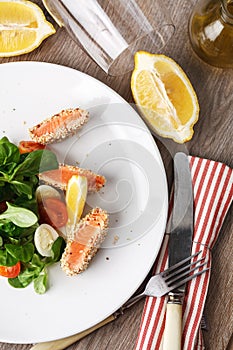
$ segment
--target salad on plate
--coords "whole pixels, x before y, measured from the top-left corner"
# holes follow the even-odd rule
[[[48,287],[48,267],[60,261],[61,267],[68,276],[78,274],[86,269],[106,236],[108,227],[108,215],[106,211],[100,208],[93,208],[86,216],[82,217],[88,191],[95,192],[104,186],[106,180],[102,175],[96,174],[89,170],[66,164],[59,164],[55,153],[45,147],[49,144],[61,141],[65,138],[75,133],[88,119],[88,112],[77,108],[65,110],[43,121],[29,130],[31,141],[21,141],[17,146],[6,137],[0,138],[0,275],[7,278],[10,285],[16,288],[24,288],[33,282],[35,293],[44,294]]]

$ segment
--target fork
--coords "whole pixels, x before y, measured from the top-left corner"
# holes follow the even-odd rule
[[[119,316],[123,314],[125,310],[126,310],[133,305],[139,300],[145,296],[161,296],[167,293],[171,290],[178,287],[186,282],[210,269],[208,268],[204,269],[194,274],[190,275],[189,274],[194,271],[207,264],[205,263],[198,264],[206,258],[202,258],[194,262],[187,264],[188,261],[197,256],[201,253],[201,251],[183,260],[177,264],[162,272],[150,278],[143,293],[139,294],[134,297],[132,297],[127,301],[116,311],[111,315],[96,325],[83,332],[70,336],[66,338],[56,340],[37,344],[33,346],[30,350],[61,350],[66,348],[71,345],[75,342],[81,339],[88,334],[114,320]]]
[[[145,288],[143,292],[129,299],[124,305],[124,309],[129,307],[145,296],[160,297],[175,289],[196,277],[209,270],[211,268],[207,268],[200,270],[199,269],[207,264],[207,262],[201,262],[206,258],[204,257],[200,258],[199,260],[188,263],[192,259],[198,256],[202,252],[200,251],[188,257],[169,268],[156,275],[152,276],[147,283]],[[189,273],[199,270],[198,272],[191,274]]]

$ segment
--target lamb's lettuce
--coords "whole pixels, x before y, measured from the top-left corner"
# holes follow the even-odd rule
[[[28,227],[32,226],[38,221],[38,217],[30,210],[25,208],[16,206],[11,204],[7,202],[7,210],[0,214],[0,221],[6,219],[4,220],[8,220],[12,222],[17,226],[25,228]]]
[[[48,276],[47,269],[49,265],[59,261],[65,245],[64,239],[59,236],[52,246],[53,257],[42,257],[37,251],[34,244],[34,233],[38,225],[38,217],[37,206],[35,196],[35,191],[38,185],[38,174],[50,170],[58,168],[58,162],[55,154],[48,150],[37,150],[30,153],[20,154],[18,147],[9,141],[7,137],[3,137],[0,141],[0,201],[7,201],[7,208],[4,212],[0,214],[0,265],[7,266],[14,266],[19,260],[21,264],[21,273],[15,278],[9,278],[8,281],[10,285],[16,288],[24,288],[33,282],[35,291],[40,294],[46,291],[48,283]]]
[[[42,172],[58,168],[58,162],[55,154],[49,150],[46,149],[42,150],[38,150],[21,155],[17,146],[9,141],[7,137],[3,137],[0,141],[0,189],[1,187],[0,196],[0,201],[4,200],[8,200],[14,197],[24,196],[28,199],[32,198],[34,193],[35,187],[38,183],[37,175]]]

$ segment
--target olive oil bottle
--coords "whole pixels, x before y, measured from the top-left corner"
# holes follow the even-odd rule
[[[192,47],[198,56],[206,62],[216,67],[229,68],[233,68],[233,0],[202,0],[197,3],[190,18],[189,25],[189,34]]]

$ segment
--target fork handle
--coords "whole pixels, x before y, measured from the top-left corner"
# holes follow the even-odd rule
[[[182,324],[182,304],[180,303],[176,303],[168,302],[167,304],[166,315],[165,328],[164,332],[163,345],[163,350],[181,350],[181,346]]]

